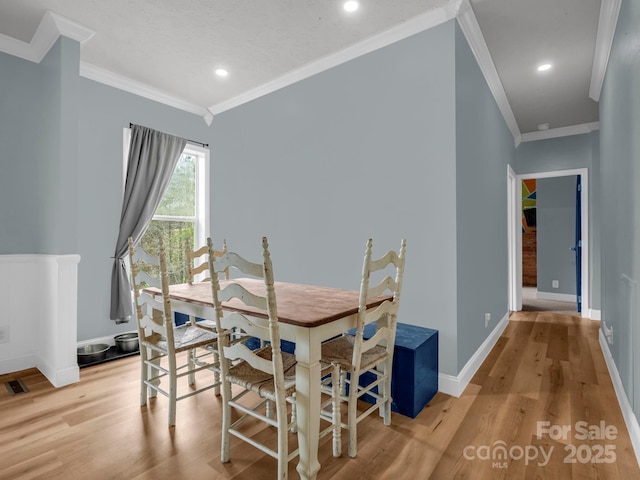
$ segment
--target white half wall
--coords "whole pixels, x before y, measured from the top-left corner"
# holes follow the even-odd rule
[[[80,260],[80,255],[0,255],[0,333],[0,374],[37,367],[56,388],[79,381],[79,369],[77,361],[77,266]]]

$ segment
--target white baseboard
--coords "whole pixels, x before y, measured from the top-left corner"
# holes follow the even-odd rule
[[[465,365],[458,375],[454,376],[440,373],[438,377],[439,386],[438,390],[444,393],[452,396],[459,397],[488,355],[498,340],[508,324],[509,320],[509,312],[507,312],[491,333]]]
[[[614,361],[602,328],[599,332],[599,341],[603,354],[618,400],[632,444],[636,456],[636,460],[640,466],[640,425],[629,401],[616,365]]]
[[[537,291],[536,296],[537,299],[546,300],[568,302],[575,303],[577,302],[577,298],[575,294],[568,294],[549,292]]]
[[[592,319],[590,320],[595,320],[600,321],[601,319],[601,310],[589,309],[587,313],[588,313],[588,318]]]
[[[59,368],[46,362],[42,359],[37,359],[36,366],[41,373],[45,376],[54,387],[59,388],[79,381],[79,368],[77,364],[68,366],[63,368]]]
[[[115,345],[114,335],[109,336],[99,337],[96,338],[80,341],[77,342],[77,346],[80,347],[87,345],[94,344],[106,344],[110,346]]]
[[[438,378],[438,391],[452,396],[459,397],[460,395],[459,381],[457,377],[447,374],[439,373]]]
[[[36,367],[36,357],[32,354],[4,359],[0,360],[0,374],[4,374],[16,372]]]
[[[77,346],[80,347],[87,345],[94,344],[106,344],[110,346],[115,346],[115,340],[114,338],[116,335],[128,333],[137,333],[137,329],[128,331],[122,332],[118,334],[115,334],[108,336],[99,337],[91,339],[79,341],[77,342]]]
[[[57,368],[56,366],[46,362],[36,354],[6,359],[0,361],[0,374],[14,373],[33,368],[37,368],[49,381],[56,388],[71,384],[79,381],[79,369],[77,365],[73,365],[63,368]]]

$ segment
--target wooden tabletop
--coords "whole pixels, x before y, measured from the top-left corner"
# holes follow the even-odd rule
[[[279,322],[308,327],[316,327],[353,314],[358,312],[359,292],[355,290],[346,290],[333,288],[281,282],[274,282]],[[210,282],[170,285],[170,298],[212,307],[213,303]],[[220,280],[221,289],[229,282],[240,284],[250,292],[261,296],[265,296],[265,288],[263,280],[259,279],[240,278],[227,281]],[[238,300],[234,299],[224,304],[224,308],[254,315],[258,317],[267,318],[266,312],[248,307]],[[368,303],[368,307],[374,307],[393,297],[387,295],[371,299]],[[144,290],[158,294],[162,292],[158,289],[148,288]]]

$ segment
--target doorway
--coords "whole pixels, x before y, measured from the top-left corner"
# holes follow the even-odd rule
[[[582,316],[591,318],[589,287],[589,257],[588,228],[589,223],[588,208],[588,168],[535,173],[531,174],[516,175],[509,165],[507,174],[508,194],[508,236],[509,274],[508,303],[510,311],[521,311],[523,306],[522,284],[523,280],[522,271],[522,204],[521,185],[523,180],[549,178],[579,175],[581,179],[580,204],[580,234],[582,241],[582,253],[579,265],[580,269]]]

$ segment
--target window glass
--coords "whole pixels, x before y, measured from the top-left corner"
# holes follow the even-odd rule
[[[165,248],[165,252],[167,264],[167,270],[170,284],[177,284],[188,282],[186,262],[186,249],[185,244],[187,240],[190,246],[194,244],[194,221],[189,221],[161,220],[153,219],[140,241],[140,244],[145,251],[152,255],[158,255],[159,251],[159,239],[162,238]]]
[[[156,211],[155,215],[174,216],[184,216],[195,217],[196,213],[196,156],[188,154],[183,154],[177,164],[170,182]]]

